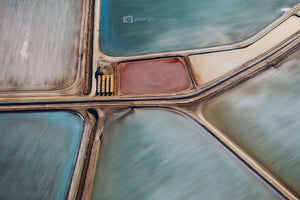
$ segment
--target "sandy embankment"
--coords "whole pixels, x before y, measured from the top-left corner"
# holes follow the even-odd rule
[[[195,76],[197,83],[200,87],[227,73],[236,68],[260,55],[269,50],[276,45],[280,43],[293,34],[300,30],[300,17],[293,16],[288,19],[278,26],[265,36],[253,44],[245,48],[228,51],[220,52],[205,54],[194,55],[189,57],[191,62],[193,72]]]

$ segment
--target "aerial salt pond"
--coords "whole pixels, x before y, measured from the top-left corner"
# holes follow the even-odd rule
[[[299,3],[299,0],[263,0],[259,1],[219,0],[202,1],[198,0],[137,0],[101,0],[101,7],[100,38],[100,47],[103,53],[110,56],[128,56],[161,52],[193,49],[231,44],[247,39],[260,31],[281,15],[287,10]]]
[[[249,200],[264,199],[280,199],[280,197],[253,174],[218,142],[203,128],[188,118],[179,114],[170,111],[157,109],[134,109],[135,111],[123,112],[115,114],[108,119],[105,124],[102,139],[101,147],[93,189],[92,199],[126,199],[130,200],[151,199],[155,200],[164,199],[176,199],[180,200],[185,199],[245,199]]]
[[[83,120],[77,115],[65,112],[38,112],[34,113],[1,113],[0,116],[0,175],[0,199],[66,199],[78,153],[83,131]]]
[[[204,108],[204,115],[208,121],[248,152],[266,168],[272,172],[277,178],[288,186],[296,193],[300,196],[300,130],[300,125],[299,121],[300,111],[300,52],[299,52],[280,66],[264,73],[264,74],[249,81],[215,99]]]
[[[180,58],[173,58],[155,59],[151,60],[119,63],[119,67],[120,81],[119,85],[120,89],[120,93],[124,95],[141,94],[173,93],[185,90],[191,88],[191,81],[189,77],[189,73],[185,65],[184,61]]]
[[[69,86],[75,79],[77,71],[77,64],[79,40],[81,23],[82,2],[69,0],[64,1],[30,0],[23,1],[15,0],[5,1],[0,1],[0,62],[1,66],[0,81],[0,89],[20,90],[29,89],[39,89],[41,90],[61,88]]]

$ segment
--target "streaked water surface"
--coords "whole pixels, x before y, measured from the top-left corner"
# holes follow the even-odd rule
[[[63,0],[28,0],[24,1],[16,0],[0,0],[0,63],[1,67],[0,80],[0,89],[3,88],[15,90],[26,89],[40,89],[59,88],[69,86],[74,80],[76,75],[79,39],[81,12],[81,1]]]
[[[280,68],[274,69],[246,83],[219,97],[214,101],[208,104],[204,111],[204,115],[218,128],[251,154],[255,158],[267,168],[273,172],[278,178],[286,184],[300,196],[300,125],[299,121],[300,111],[300,51],[296,56],[283,64]]]
[[[180,50],[184,50],[215,46],[234,43],[247,39],[257,33],[290,8],[299,3],[299,0],[261,0],[259,1],[233,0],[142,0],[101,0],[101,15],[100,42],[101,50],[106,54],[112,56],[126,56]]]
[[[0,174],[0,199],[29,199],[33,200],[50,199],[65,199],[67,194],[74,168],[79,148],[83,125],[83,121],[79,116],[65,112],[44,112],[40,113],[1,113],[0,116]]]
[[[164,110],[156,110],[136,109],[132,114],[121,113],[115,114],[106,121],[103,134],[99,159],[95,178],[92,199],[129,200],[134,200],[151,199],[155,200],[166,199],[180,200],[185,199],[207,199],[214,200],[225,199],[236,200],[245,199],[249,200],[266,199],[280,199],[274,192],[263,183],[247,169],[234,157],[227,151],[204,129],[189,119],[173,112]]]

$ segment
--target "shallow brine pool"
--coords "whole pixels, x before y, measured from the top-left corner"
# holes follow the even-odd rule
[[[132,200],[151,199],[155,200],[164,199],[176,199],[180,200],[185,199],[240,199],[280,199],[277,195],[253,174],[218,142],[203,128],[190,119],[177,113],[165,110],[149,109],[136,109],[132,112],[127,113],[125,112],[115,114],[106,121],[103,134],[99,159],[94,183],[92,199],[128,199]]]
[[[77,115],[66,112],[39,112],[35,113],[30,112],[26,113],[1,113],[0,116],[0,175],[0,199],[65,199],[67,196],[81,141],[83,130],[83,120]]]
[[[299,50],[298,53],[284,63],[278,68],[272,69],[257,77],[217,98],[206,106],[204,110],[204,116],[214,125],[225,134],[248,152],[265,167],[273,173],[278,179],[286,184],[295,192],[300,196],[300,125],[299,121],[300,111],[300,55]]]
[[[79,48],[79,40],[81,24],[82,5],[82,1],[78,1],[66,0],[62,1],[38,0],[28,0],[24,1],[14,0],[5,0],[0,2],[0,63],[1,67],[0,80],[0,89],[20,90],[33,89],[45,90],[50,89],[60,89],[69,86],[74,82],[77,71],[77,63]]]
[[[290,8],[299,3],[299,0],[268,0],[252,1],[230,0],[210,0],[208,1],[200,0],[117,0],[101,0],[101,7],[100,38],[100,46],[103,53],[112,56],[129,56],[170,51],[187,50],[235,43],[246,39],[252,36],[261,30]]]

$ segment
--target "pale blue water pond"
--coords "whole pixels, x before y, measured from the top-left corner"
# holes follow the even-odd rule
[[[213,200],[226,199],[230,200],[241,199],[253,200],[262,199],[280,199],[273,190],[269,188],[230,153],[203,128],[188,118],[170,111],[164,110],[148,109],[135,109],[133,113],[127,114],[124,112],[112,115],[106,122],[104,128],[99,159],[94,184],[92,199],[123,200],[134,200],[151,199],[155,200],[166,199],[178,200],[201,199],[208,199]]]
[[[254,35],[268,25],[278,17],[283,14],[285,9],[292,7],[297,4],[300,0],[262,0],[258,1],[232,0],[162,0],[101,0],[100,46],[103,53],[112,56],[127,56],[162,52],[180,50],[185,50],[224,45],[238,42],[246,39]]]
[[[0,175],[0,199],[59,199],[65,199],[67,195],[76,161],[82,135],[83,131],[83,120],[77,115],[66,112],[39,112],[35,113],[1,113],[0,116]]]
[[[296,193],[300,196],[300,125],[299,121],[300,111],[300,53],[298,50],[297,58],[291,59],[285,63],[279,68],[271,70],[259,77],[257,77],[250,81],[215,99],[216,100],[208,104],[204,111],[204,115],[219,129],[246,150],[264,166],[276,175],[278,179],[290,187]]]

